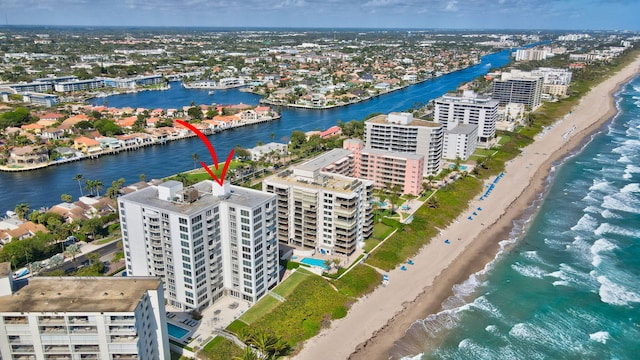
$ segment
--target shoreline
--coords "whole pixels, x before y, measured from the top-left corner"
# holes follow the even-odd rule
[[[492,195],[482,201],[476,198],[470,202],[468,208],[438,236],[434,237],[413,259],[416,264],[403,273],[397,269],[389,271],[390,283],[386,288],[380,287],[354,304],[347,317],[333,322],[330,327],[306,342],[296,359],[348,358],[355,360],[389,359],[390,352],[397,340],[401,339],[411,324],[441,310],[443,302],[453,294],[453,286],[466,280],[471,275],[481,270],[496,257],[499,247],[499,242],[509,237],[514,221],[519,220],[546,189],[545,180],[554,166],[580,147],[618,112],[613,95],[625,84],[640,73],[640,57],[636,57],[630,64],[596,86],[580,100],[571,112],[555,122],[543,136],[537,135],[535,142],[524,148],[522,154],[505,164],[505,176],[495,188]],[[468,221],[466,215],[478,206],[485,208],[473,221]],[[462,241],[452,241],[449,246],[442,243],[443,238],[454,238],[462,237]]]

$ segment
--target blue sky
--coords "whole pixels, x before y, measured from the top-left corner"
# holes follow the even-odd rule
[[[266,27],[331,27],[402,28],[505,29],[630,30],[640,30],[640,1],[636,0],[393,0],[0,0],[0,23],[12,25],[95,25],[157,26]]]

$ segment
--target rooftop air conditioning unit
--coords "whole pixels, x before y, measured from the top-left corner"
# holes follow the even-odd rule
[[[183,190],[183,201],[187,203],[191,203],[195,202],[198,198],[199,194],[197,189],[193,188],[188,188]]]

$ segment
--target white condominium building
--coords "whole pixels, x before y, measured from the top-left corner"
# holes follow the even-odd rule
[[[320,157],[269,177],[263,181],[263,190],[278,195],[278,239],[283,244],[343,255],[348,255],[354,252],[358,243],[370,236],[373,230],[373,214],[371,204],[373,193],[373,181],[357,179],[334,173],[321,172],[321,169],[332,163],[335,159]],[[345,154],[334,153],[339,159]]]
[[[509,103],[518,103],[526,105],[532,110],[537,108],[541,103],[541,97],[543,84],[543,80],[542,76],[534,76],[529,72],[525,72],[518,70],[514,70],[502,73],[500,79],[495,79],[493,83],[492,94],[492,98],[498,100],[500,105],[505,105]]]
[[[477,147],[477,135],[478,129],[476,125],[461,124],[450,130],[445,131],[445,138],[443,152],[443,158],[453,160],[459,159],[463,161],[467,160],[473,153]]]
[[[434,121],[444,124],[447,130],[451,131],[457,126],[461,124],[473,125],[477,126],[477,134],[479,142],[486,142],[495,137],[496,124],[498,113],[499,102],[488,97],[480,96],[472,91],[466,90],[461,95],[455,94],[447,94],[439,98],[435,99]]]
[[[165,284],[165,294],[168,304],[184,310],[201,309],[210,305],[225,294],[254,303],[278,282],[278,246],[276,236],[276,199],[274,195],[225,183],[221,187],[217,182],[206,180],[185,189],[181,182],[171,181],[141,189],[118,198],[127,273],[134,276],[157,276],[162,278]]]
[[[443,146],[443,136],[444,130],[441,124],[420,119],[414,118],[411,113],[401,113],[393,112],[387,115],[379,115],[365,121],[365,147],[372,149],[403,153],[414,153],[424,156],[424,176],[435,175],[441,170],[441,161]]]
[[[0,296],[0,354],[3,359],[156,359],[170,359],[170,355],[162,283],[159,278],[139,277],[36,277],[28,280],[28,284],[10,295]]]

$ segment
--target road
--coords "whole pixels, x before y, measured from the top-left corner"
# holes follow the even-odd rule
[[[85,254],[92,253],[97,253],[100,257],[102,261],[111,261],[115,253],[119,251],[118,245],[120,241],[118,240],[105,245],[86,252],[82,254],[76,256],[75,261],[69,260],[55,267],[48,270],[48,271],[59,270],[67,271],[78,266],[83,263],[87,259]],[[83,245],[83,247],[90,246],[92,245]]]

